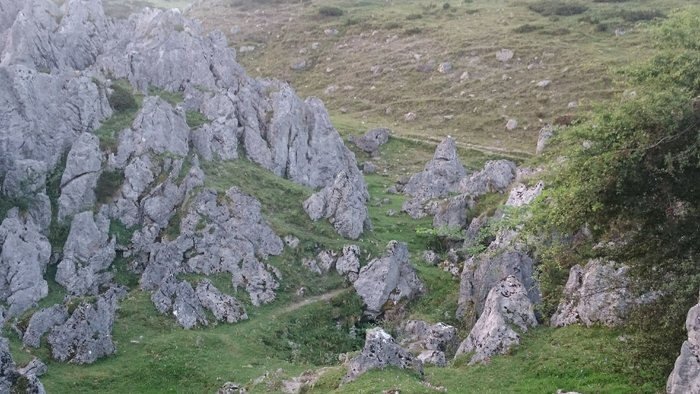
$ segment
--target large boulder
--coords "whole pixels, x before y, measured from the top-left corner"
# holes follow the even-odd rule
[[[519,184],[512,188],[507,201],[505,205],[512,207],[521,207],[529,204],[537,198],[541,194],[544,189],[544,182],[540,181],[531,187],[529,187],[523,184]]]
[[[24,205],[29,216],[33,222],[43,234],[46,234],[50,225],[52,213],[50,200],[46,192],[46,181],[48,168],[45,162],[29,159],[15,161],[10,169],[6,174],[2,187],[2,193],[17,203]]]
[[[473,197],[477,197],[489,193],[504,193],[516,177],[516,164],[507,160],[498,160],[496,161],[488,161],[482,170],[473,174],[467,178],[463,178],[459,186],[459,192]]]
[[[398,333],[401,346],[414,353],[418,353],[418,358],[425,364],[431,364],[442,367],[446,366],[446,362],[447,358],[452,356],[456,350],[458,344],[457,329],[454,327],[441,322],[432,325],[426,321],[418,320],[408,320],[399,327]]]
[[[347,245],[343,247],[342,254],[337,259],[335,265],[336,271],[341,275],[346,277],[350,283],[357,280],[360,269],[360,248],[356,245]]]
[[[9,342],[6,338],[0,337],[0,393],[15,393],[44,394],[46,393],[43,385],[37,377],[46,372],[46,366],[39,360],[35,358],[28,364],[24,367],[18,369],[10,353]]]
[[[588,326],[598,324],[609,326],[618,326],[624,323],[625,317],[636,301],[627,287],[629,282],[627,267],[619,266],[612,262],[597,260],[591,260],[583,267],[576,265],[571,268],[569,277],[564,289],[564,296],[551,320],[551,325],[557,327],[580,323]]]
[[[0,301],[4,301],[8,306],[5,318],[18,316],[27,310],[35,306],[37,302],[48,295],[48,284],[43,278],[51,253],[51,246],[47,240],[30,221],[26,223],[19,218],[17,210],[12,210],[0,226]]]
[[[158,311],[162,313],[172,312],[172,314],[179,325],[186,329],[190,329],[198,325],[208,325],[205,312],[199,298],[189,282],[185,281],[178,282],[173,275],[169,275],[161,284],[157,291],[153,293],[151,298]]]
[[[32,315],[23,334],[22,341],[24,346],[36,348],[40,346],[41,337],[48,332],[54,327],[62,324],[66,322],[70,316],[65,305],[56,304],[50,307],[42,309]]]
[[[466,176],[466,172],[457,154],[456,144],[453,138],[448,137],[440,143],[437,147],[432,160],[427,163],[423,171],[412,176],[403,188],[403,193],[412,198],[405,202],[402,209],[415,218],[425,217],[426,213],[421,206],[426,202],[433,199],[446,197],[450,193],[457,192],[462,178]]]
[[[53,358],[59,361],[81,364],[89,364],[104,356],[111,355],[117,350],[112,338],[112,330],[119,298],[126,294],[123,290],[113,288],[97,298],[95,303],[82,302],[75,310],[70,317],[64,324],[54,327],[49,334],[48,338]]]
[[[224,321],[228,323],[234,323],[239,321],[248,319],[244,306],[235,298],[229,295],[223,293],[219,290],[208,280],[202,280],[197,286],[195,293],[199,301],[203,307],[210,310],[218,321]]]
[[[467,226],[467,219],[468,221],[467,211],[475,206],[475,201],[469,196],[462,194],[446,199],[438,203],[433,220],[433,228],[443,228],[455,230],[461,229]]]
[[[116,256],[115,245],[117,240],[109,235],[110,221],[104,209],[94,217],[91,211],[83,212],[74,216],[70,231],[63,250],[63,259],[58,265],[56,275],[56,281],[66,289],[71,295],[97,295],[100,286],[108,283],[112,278],[112,274],[107,271]]]
[[[347,383],[354,380],[364,373],[372,369],[378,369],[388,367],[397,367],[401,369],[410,369],[416,371],[421,377],[423,374],[423,363],[409,352],[399,346],[390,335],[380,328],[375,328],[367,330],[365,344],[361,353],[350,361],[348,366],[346,375],[342,378],[342,383]]]
[[[358,278],[353,284],[357,293],[363,300],[365,307],[365,315],[373,320],[382,314],[387,306],[387,301],[396,304],[402,300],[410,300],[424,291],[423,285],[409,261],[409,252],[406,244],[391,240],[387,246],[387,253],[384,257],[373,260],[360,270]]]
[[[686,321],[686,327],[688,334],[688,339],[682,344],[680,354],[676,360],[673,370],[668,379],[666,389],[667,393],[672,394],[676,394],[695,393],[700,392],[700,303],[691,308],[688,313]]]
[[[520,337],[514,328],[524,332],[529,328],[537,325],[533,306],[523,285],[513,276],[508,276],[491,289],[487,298],[483,312],[465,340],[461,343],[457,352],[457,356],[466,353],[473,353],[469,364],[487,361],[492,355],[505,354],[514,346],[519,344]]]
[[[546,147],[550,139],[554,136],[555,132],[554,128],[549,125],[546,126],[539,130],[538,138],[536,148],[536,154],[541,154]]]
[[[66,165],[60,182],[61,192],[58,202],[58,220],[63,222],[66,218],[71,217],[78,213],[93,207],[96,201],[95,188],[101,173],[102,157],[98,136],[85,133],[80,135],[71,148],[67,156]]]
[[[351,142],[355,144],[359,149],[369,154],[373,155],[377,154],[380,147],[388,142],[391,132],[388,128],[378,128],[367,131],[362,137],[355,137],[351,138]]]
[[[311,196],[304,203],[304,209],[312,220],[327,219],[333,224],[336,230],[341,236],[352,239],[357,239],[366,230],[371,228],[368,211],[366,204],[369,198],[365,183],[359,171],[351,173],[342,170],[336,177],[334,182]]]

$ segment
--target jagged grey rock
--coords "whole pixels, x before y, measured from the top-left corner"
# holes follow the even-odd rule
[[[351,142],[355,144],[360,150],[373,155],[376,154],[380,147],[388,142],[391,132],[391,130],[387,128],[377,128],[367,131],[362,137],[352,137]]]
[[[467,226],[467,210],[472,208],[475,206],[475,202],[470,196],[464,195],[459,195],[442,201],[437,204],[437,209],[433,221],[433,228],[444,228],[458,230]]]
[[[158,97],[149,96],[144,99],[142,108],[137,115],[130,129],[123,130],[119,138],[118,154],[122,157],[132,155],[142,155],[148,152],[159,154],[168,153],[181,156],[186,156],[189,150],[189,140],[190,130],[186,122],[184,114],[173,108],[170,104]]]
[[[185,281],[178,282],[173,275],[169,275],[163,280],[158,289],[152,294],[151,299],[159,312],[164,313],[171,312],[178,324],[186,329],[190,329],[199,324],[207,326],[208,322],[200,299],[189,282]],[[202,295],[206,295],[202,291]]]
[[[203,307],[210,310],[214,315],[217,320],[232,323],[248,319],[244,306],[235,298],[221,292],[208,280],[202,280],[197,286],[195,292],[198,299]]]
[[[546,146],[549,141],[554,135],[554,128],[548,125],[540,129],[537,142],[536,149],[536,154],[540,154],[545,150]]]
[[[50,225],[52,213],[50,200],[46,192],[47,166],[45,162],[29,159],[15,161],[10,169],[6,174],[3,184],[2,193],[6,196],[25,205],[27,213],[33,222],[43,234],[46,234]]]
[[[514,187],[511,191],[508,199],[505,205],[513,207],[519,207],[524,206],[529,204],[537,198],[542,192],[544,188],[544,181],[539,181],[536,185],[530,188],[523,184],[519,184]]]
[[[351,284],[357,280],[360,269],[360,248],[356,245],[348,245],[344,246],[341,254],[336,261],[335,266],[337,273],[346,277]]]
[[[473,197],[477,197],[489,193],[504,193],[516,177],[516,166],[513,162],[506,160],[487,161],[482,170],[471,175],[470,177],[462,179],[459,186],[459,192]]]
[[[511,275],[515,276],[518,281],[523,284],[532,302],[537,304],[540,299],[539,289],[533,276],[534,270],[534,262],[527,254],[509,245],[499,237],[491,243],[484,253],[471,257],[465,262],[460,279],[460,289],[458,301],[457,317],[466,321],[467,327],[471,327],[481,315],[488,295],[491,289],[503,279]]]
[[[450,193],[458,191],[458,187],[461,179],[466,176],[466,172],[457,154],[456,144],[453,138],[448,137],[440,143],[437,147],[432,160],[427,163],[423,171],[412,176],[403,188],[403,193],[410,197],[403,205],[402,210],[406,211],[411,217],[416,218],[424,217],[427,214],[423,208],[423,205],[430,200],[445,197]]]
[[[426,321],[418,320],[408,320],[399,327],[398,337],[401,345],[411,352],[418,353],[418,359],[425,364],[431,364],[442,367],[446,366],[446,359],[454,354],[458,344],[457,329],[454,327],[441,322],[432,325]]]
[[[691,308],[688,313],[685,325],[688,335],[688,339],[682,344],[680,354],[675,362],[674,368],[667,380],[666,391],[669,394],[680,394],[700,392],[700,303]]]
[[[437,265],[439,261],[439,257],[434,251],[430,250],[425,250],[423,253],[423,261],[429,265],[433,266]]]
[[[576,265],[571,268],[570,275],[563,292],[564,297],[551,319],[551,325],[559,327],[579,323],[587,325],[600,324],[608,326],[618,326],[622,324],[627,314],[635,302],[635,299],[627,288],[629,283],[628,274],[628,268],[624,266],[618,266],[614,263],[600,260],[591,260],[583,267]]]
[[[320,252],[316,257],[319,267],[324,274],[330,271],[335,268],[335,266],[337,259],[337,252],[330,250],[326,250]]]
[[[66,322],[70,316],[65,305],[54,304],[53,306],[46,308],[34,313],[30,319],[26,329],[23,334],[22,341],[24,346],[29,347],[39,347],[40,343],[41,337],[48,332],[54,327],[62,324]]]
[[[483,313],[479,318],[466,339],[460,345],[456,355],[474,352],[469,364],[487,361],[491,356],[506,353],[514,346],[519,345],[520,335],[511,327],[513,326],[524,332],[537,325],[533,306],[528,296],[527,289],[513,276],[508,276],[490,290],[485,304]]]
[[[34,357],[28,364],[23,367],[19,368],[18,371],[21,375],[28,376],[32,375],[38,377],[43,375],[47,372],[48,368],[39,358]]]
[[[63,259],[58,265],[56,275],[56,281],[65,288],[71,295],[94,295],[98,293],[99,287],[111,281],[112,275],[107,270],[116,256],[115,246],[116,242],[115,237],[109,238],[110,219],[106,215],[105,208],[93,218],[93,212],[87,211],[75,215],[72,221],[70,231],[63,250]]]
[[[0,337],[0,392],[9,393],[17,377],[16,367],[9,348],[9,342],[5,337]]]
[[[395,304],[402,300],[410,300],[424,291],[423,285],[409,261],[409,252],[406,244],[395,241],[390,241],[387,246],[387,252],[384,257],[373,260],[360,270],[358,278],[353,284],[357,293],[362,299],[365,306],[365,315],[372,319],[376,318],[383,313],[386,304],[389,300]]]
[[[9,342],[5,337],[0,337],[0,393],[16,393],[45,394],[45,390],[43,385],[39,380],[37,376],[45,372],[46,366],[37,359],[33,359],[27,366],[18,369],[12,357],[9,347]]]
[[[49,261],[51,253],[51,246],[46,237],[41,234],[31,221],[25,223],[18,217],[18,211],[15,209],[10,211],[0,227],[0,301],[4,301],[8,306],[5,318],[17,316],[37,304],[35,303],[48,295],[48,285],[43,276]]]
[[[358,170],[350,173],[343,170],[338,174],[333,183],[314,194],[304,202],[304,209],[311,219],[315,221],[324,218],[328,219],[334,226],[336,230],[341,236],[352,239],[357,239],[363,232],[371,227],[369,216],[366,204],[369,198],[365,183]]]
[[[90,364],[100,358],[114,353],[116,348],[111,335],[119,298],[124,294],[122,290],[112,288],[98,297],[95,303],[82,302],[75,310],[65,323],[52,329],[48,337],[48,341],[51,348],[53,358],[60,361],[78,364]]]
[[[423,363],[409,352],[399,346],[390,335],[381,328],[375,328],[367,330],[364,348],[361,353],[350,361],[348,366],[346,375],[342,378],[342,384],[350,382],[369,370],[383,368],[390,366],[397,367],[401,369],[411,369],[417,372],[421,377],[423,374]]]
[[[190,139],[198,154],[205,160],[210,161],[215,159],[222,160],[233,160],[238,158],[238,139],[242,135],[242,130],[228,122],[214,122],[205,125],[191,132]]]
[[[93,207],[96,201],[95,188],[101,172],[102,158],[98,136],[83,132],[73,144],[67,156],[66,165],[60,182],[61,192],[58,202],[58,220],[62,222],[78,213]]]

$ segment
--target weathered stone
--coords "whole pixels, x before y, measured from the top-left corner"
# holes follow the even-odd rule
[[[376,129],[371,129],[361,137],[357,137],[351,138],[351,142],[352,142],[361,150],[365,152],[370,154],[374,154],[378,151],[380,147],[388,142],[391,132],[391,130],[387,128],[378,128]]]
[[[530,188],[523,184],[520,184],[514,187],[511,191],[508,199],[505,206],[518,207],[530,204],[536,198],[541,194],[544,188],[544,182],[539,181],[536,185]]]
[[[57,304],[41,310],[33,314],[22,337],[23,346],[39,348],[41,337],[48,332],[54,327],[63,324],[70,316],[67,309],[64,305],[59,305]]]
[[[691,308],[688,313],[686,321],[686,328],[688,335],[688,339],[682,344],[680,354],[675,362],[674,368],[667,380],[666,391],[669,394],[680,394],[700,392],[700,303]]]
[[[240,129],[231,122],[223,122],[218,121],[206,124],[190,133],[190,139],[198,154],[205,160],[210,161],[215,159],[222,160],[235,160],[238,156],[238,139],[242,133],[242,129]]]
[[[544,150],[548,142],[554,135],[554,130],[551,126],[547,125],[539,130],[538,138],[536,148],[536,154],[541,154]]]
[[[58,220],[62,222],[67,218],[94,206],[96,201],[95,188],[99,177],[101,173],[102,157],[99,144],[99,139],[94,135],[83,132],[74,143],[68,154],[65,169],[60,182],[61,192],[58,203]]]
[[[195,292],[198,299],[203,307],[210,310],[218,321],[225,321],[228,323],[234,323],[239,321],[248,319],[244,306],[235,298],[221,292],[208,280],[202,280],[197,286]]]
[[[427,263],[429,265],[437,265],[439,261],[439,256],[433,251],[431,250],[427,250],[423,252],[423,261]]]
[[[397,367],[401,369],[412,369],[421,376],[423,375],[423,363],[410,353],[399,346],[390,335],[380,328],[376,328],[367,330],[365,344],[361,353],[350,361],[348,367],[346,375],[342,379],[342,384],[350,382],[369,370],[383,368],[390,366]]]
[[[350,174],[342,170],[337,176],[333,184],[326,187],[313,195],[304,202],[304,209],[312,220],[318,220],[326,217],[334,226],[336,230],[341,236],[352,239],[357,239],[363,232],[371,227],[368,211],[366,205],[369,196],[363,179],[358,170]]]
[[[133,154],[140,155],[150,151],[158,154],[169,153],[181,156],[187,155],[189,148],[189,138],[190,130],[187,124],[183,113],[177,111],[170,104],[158,97],[146,97],[143,102],[143,106],[137,115],[130,130],[122,131],[133,143]],[[120,135],[120,143],[119,150],[122,150],[124,145],[123,139]]]
[[[551,326],[564,326],[579,323],[587,325],[600,324],[608,326],[620,326],[633,305],[635,300],[627,288],[629,282],[626,267],[616,267],[615,263],[598,260],[591,260],[583,267],[576,265],[571,269],[569,277],[564,289],[564,298],[551,319]]]
[[[508,188],[516,176],[516,164],[507,160],[498,160],[496,161],[488,161],[482,170],[473,174],[467,178],[463,178],[459,186],[459,192],[473,197],[477,197],[489,193],[504,193]]]
[[[512,59],[514,55],[514,51],[507,49],[500,49],[496,54],[497,61],[506,62]]]
[[[110,240],[109,234],[110,220],[106,216],[105,209],[93,218],[93,213],[89,211],[75,215],[71,224],[71,228],[63,250],[63,259],[58,265],[56,276],[56,281],[65,288],[70,294],[77,295],[97,294],[100,286],[110,282],[113,276],[107,270],[116,256],[115,246],[116,240],[113,236]]]
[[[398,336],[401,346],[412,352],[419,352],[418,358],[425,364],[433,364],[441,367],[446,365],[446,357],[454,354],[458,344],[457,329],[454,327],[440,322],[433,325],[427,322],[420,320],[408,320],[399,327],[399,332]]]
[[[524,286],[513,276],[508,276],[490,290],[482,314],[472,329],[469,335],[460,345],[456,355],[474,352],[469,364],[487,361],[492,355],[505,354],[514,346],[519,344],[520,336],[511,326],[517,327],[520,331],[526,331],[537,324],[534,314],[534,309]]]
[[[438,203],[437,210],[433,219],[433,228],[443,228],[457,230],[464,228],[467,224],[467,210],[474,207],[475,201],[466,195],[460,195],[444,200]]]
[[[383,258],[373,260],[361,269],[358,278],[353,285],[358,294],[363,300],[365,307],[365,315],[373,319],[381,315],[387,307],[387,302],[397,303],[402,300],[410,300],[424,291],[423,285],[419,279],[409,261],[409,255],[407,245],[396,241],[391,241],[387,246],[387,253]]]
[[[28,376],[32,375],[38,377],[44,375],[48,369],[46,365],[38,358],[34,357],[28,364],[23,367],[19,368],[18,371],[21,375]]]
[[[341,275],[346,277],[351,282],[357,280],[360,269],[360,248],[355,245],[347,245],[343,247],[341,256],[338,257],[335,264],[336,271]]]
[[[26,160],[19,160],[14,162],[14,166],[6,173],[2,187],[2,191],[5,196],[12,198],[28,198],[36,194],[46,192],[46,178],[48,169],[46,163],[42,161],[28,159]]]

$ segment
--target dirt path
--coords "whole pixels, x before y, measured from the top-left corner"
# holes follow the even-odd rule
[[[343,293],[351,290],[351,288],[341,288],[330,292],[308,298],[298,302],[289,305],[275,312],[272,316],[275,317],[295,311],[303,307],[319,302],[323,301],[327,301]]]

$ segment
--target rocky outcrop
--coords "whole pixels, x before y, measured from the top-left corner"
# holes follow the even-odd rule
[[[508,276],[491,289],[486,301],[483,312],[465,340],[460,345],[456,355],[474,352],[470,360],[470,364],[487,361],[492,355],[505,354],[514,346],[519,344],[520,337],[514,328],[524,332],[529,328],[537,325],[533,310],[533,306],[528,296],[527,289],[513,276]]]
[[[46,366],[39,360],[35,358],[28,363],[25,367],[17,368],[9,349],[9,342],[6,338],[0,337],[0,393],[20,393],[45,394],[45,390],[43,385],[37,378],[46,372]]]
[[[528,187],[523,184],[519,184],[514,187],[510,192],[509,197],[505,205],[513,207],[519,207],[524,206],[529,204],[537,198],[542,192],[544,188],[544,182],[540,181],[533,187]]]
[[[388,142],[391,132],[388,128],[378,128],[376,129],[372,129],[360,137],[351,137],[351,142],[357,146],[360,150],[374,156],[377,154],[380,147]]]
[[[418,353],[418,359],[425,364],[431,364],[442,367],[446,366],[447,358],[453,355],[458,345],[457,328],[440,322],[432,325],[430,323],[420,320],[408,320],[400,326],[398,336],[401,346],[414,353]]]
[[[564,289],[564,297],[551,319],[551,326],[564,326],[579,323],[587,325],[600,324],[608,326],[617,326],[623,323],[627,314],[635,303],[635,299],[627,288],[629,282],[626,267],[618,267],[615,263],[598,260],[591,260],[583,267],[576,265],[571,269],[569,277]]]
[[[358,278],[353,284],[357,293],[363,300],[365,307],[365,315],[373,320],[382,314],[387,307],[387,301],[396,304],[402,300],[410,300],[424,291],[422,282],[418,278],[414,269],[409,262],[409,252],[406,244],[391,240],[387,246],[387,253],[384,257],[373,260],[360,270]]]
[[[58,220],[62,222],[78,213],[93,207],[96,201],[95,188],[99,177],[101,173],[102,159],[98,137],[92,134],[84,133],[78,137],[68,153],[66,164],[60,183],[61,193],[58,202]]]
[[[2,193],[7,197],[23,205],[31,220],[38,228],[41,233],[47,234],[51,221],[52,214],[50,201],[45,188],[47,173],[47,167],[45,162],[27,159],[15,161],[10,169],[6,174],[2,187]]]
[[[346,277],[349,282],[355,282],[358,277],[360,269],[360,248],[355,245],[348,245],[344,246],[341,254],[336,261],[335,266],[337,273]]]
[[[151,298],[158,311],[162,313],[172,312],[172,314],[179,325],[186,329],[190,329],[198,325],[208,325],[205,312],[200,301],[190,283],[186,281],[178,282],[174,276],[168,276],[161,284],[157,291],[153,293]]]
[[[489,193],[504,193],[516,177],[516,164],[507,160],[498,160],[496,161],[488,161],[482,170],[462,179],[459,186],[459,192],[472,197],[477,197]]]
[[[106,210],[104,209],[93,217],[93,213],[89,211],[75,215],[71,224],[70,231],[63,250],[63,259],[58,265],[56,276],[56,281],[66,289],[71,295],[94,295],[98,293],[99,287],[111,281],[113,275],[107,271],[116,256],[115,248],[116,240],[113,236],[110,240],[109,233],[110,221],[106,214]]]
[[[410,369],[416,371],[419,375],[423,375],[423,363],[409,352],[399,346],[390,335],[380,328],[375,328],[367,330],[365,344],[361,353],[350,361],[348,367],[346,375],[342,378],[342,383],[347,383],[354,380],[359,376],[372,369],[384,368],[390,366],[397,367],[401,369]]]
[[[248,319],[244,306],[235,298],[221,292],[208,280],[203,280],[198,285],[195,291],[197,298],[203,307],[210,310],[218,321],[224,321],[228,323],[234,323],[239,321]]]
[[[31,221],[25,223],[19,216],[17,209],[11,211],[0,227],[0,300],[7,304],[6,318],[19,316],[23,312],[36,305],[35,303],[48,295],[48,284],[43,278],[51,253],[51,247],[47,239],[41,234]]]
[[[42,309],[32,315],[23,334],[22,341],[24,346],[36,348],[40,346],[41,337],[48,332],[55,326],[61,325],[67,321],[70,316],[66,306],[57,304],[50,307]]]
[[[78,364],[90,364],[100,358],[114,353],[116,348],[111,335],[119,298],[123,297],[126,292],[122,289],[112,288],[102,295],[93,303],[83,302],[78,306],[65,323],[52,329],[48,337],[52,353],[52,357],[56,360]]]
[[[686,321],[686,328],[688,335],[688,339],[682,344],[680,354],[675,362],[674,368],[667,381],[666,390],[667,394],[676,394],[695,393],[700,392],[700,303],[691,308],[688,313]]]
[[[414,218],[426,217],[427,213],[423,206],[427,202],[433,199],[446,197],[450,193],[458,191],[459,184],[462,178],[466,176],[466,172],[458,157],[454,139],[448,137],[440,143],[436,149],[432,160],[427,163],[423,171],[412,176],[403,188],[403,193],[412,198],[405,202],[402,209]]]
[[[369,198],[364,180],[359,172],[349,173],[341,171],[337,176],[333,184],[326,187],[314,194],[304,202],[304,209],[312,220],[327,219],[333,224],[336,230],[341,236],[352,239],[357,239],[366,230],[371,228],[368,211],[366,204]]]
[[[438,203],[433,220],[433,228],[440,228],[454,229],[458,230],[467,226],[467,210],[473,208],[475,205],[475,201],[470,197],[464,194],[449,198]]]
[[[536,148],[536,154],[541,154],[544,150],[549,141],[554,135],[554,128],[548,125],[539,130],[538,138]]]

